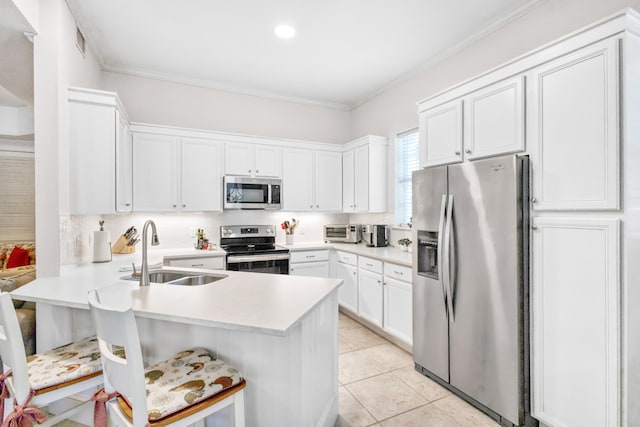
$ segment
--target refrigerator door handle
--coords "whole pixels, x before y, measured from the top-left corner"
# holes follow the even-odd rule
[[[453,291],[451,268],[451,239],[452,225],[453,203],[454,199],[453,195],[449,195],[448,204],[446,211],[446,215],[444,237],[444,255],[443,253],[444,262],[443,269],[444,273],[446,296],[448,307],[449,318],[451,322],[454,322]]]
[[[440,217],[438,231],[438,247],[437,256],[438,270],[438,275],[439,281],[442,286],[443,296],[443,300],[445,308],[445,313],[447,310],[447,292],[445,280],[444,266],[443,262],[444,258],[443,249],[444,235],[446,216],[447,195],[443,193],[441,200]]]

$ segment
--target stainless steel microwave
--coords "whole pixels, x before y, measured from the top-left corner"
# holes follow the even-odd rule
[[[234,176],[225,176],[223,182],[224,209],[281,209],[281,180],[274,178],[257,178]]]
[[[324,225],[324,242],[359,243],[361,240],[361,224],[345,224],[343,225]]]

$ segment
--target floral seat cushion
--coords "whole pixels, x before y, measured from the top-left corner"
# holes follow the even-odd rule
[[[99,375],[102,369],[97,338],[93,336],[51,350],[46,352],[32,355],[27,358],[29,379],[32,389],[36,391],[89,377]]]
[[[207,350],[202,348],[193,348],[179,352],[168,359],[160,362],[150,367],[145,371],[148,413],[149,421],[154,422],[214,396],[243,382],[241,374],[236,370]],[[122,408],[126,413],[130,413],[130,408]],[[122,399],[119,403],[127,405],[126,400]]]

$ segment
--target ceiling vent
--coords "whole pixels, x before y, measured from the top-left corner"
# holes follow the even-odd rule
[[[82,33],[78,27],[76,27],[76,45],[80,52],[81,52],[84,58],[85,55],[85,49],[86,43],[84,35]]]

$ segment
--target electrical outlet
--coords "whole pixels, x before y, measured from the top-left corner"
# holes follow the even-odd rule
[[[190,227],[189,230],[189,237],[191,238],[195,238],[197,233],[197,227]]]
[[[300,227],[299,229],[299,233],[300,235],[304,235],[305,233],[304,227]]]

